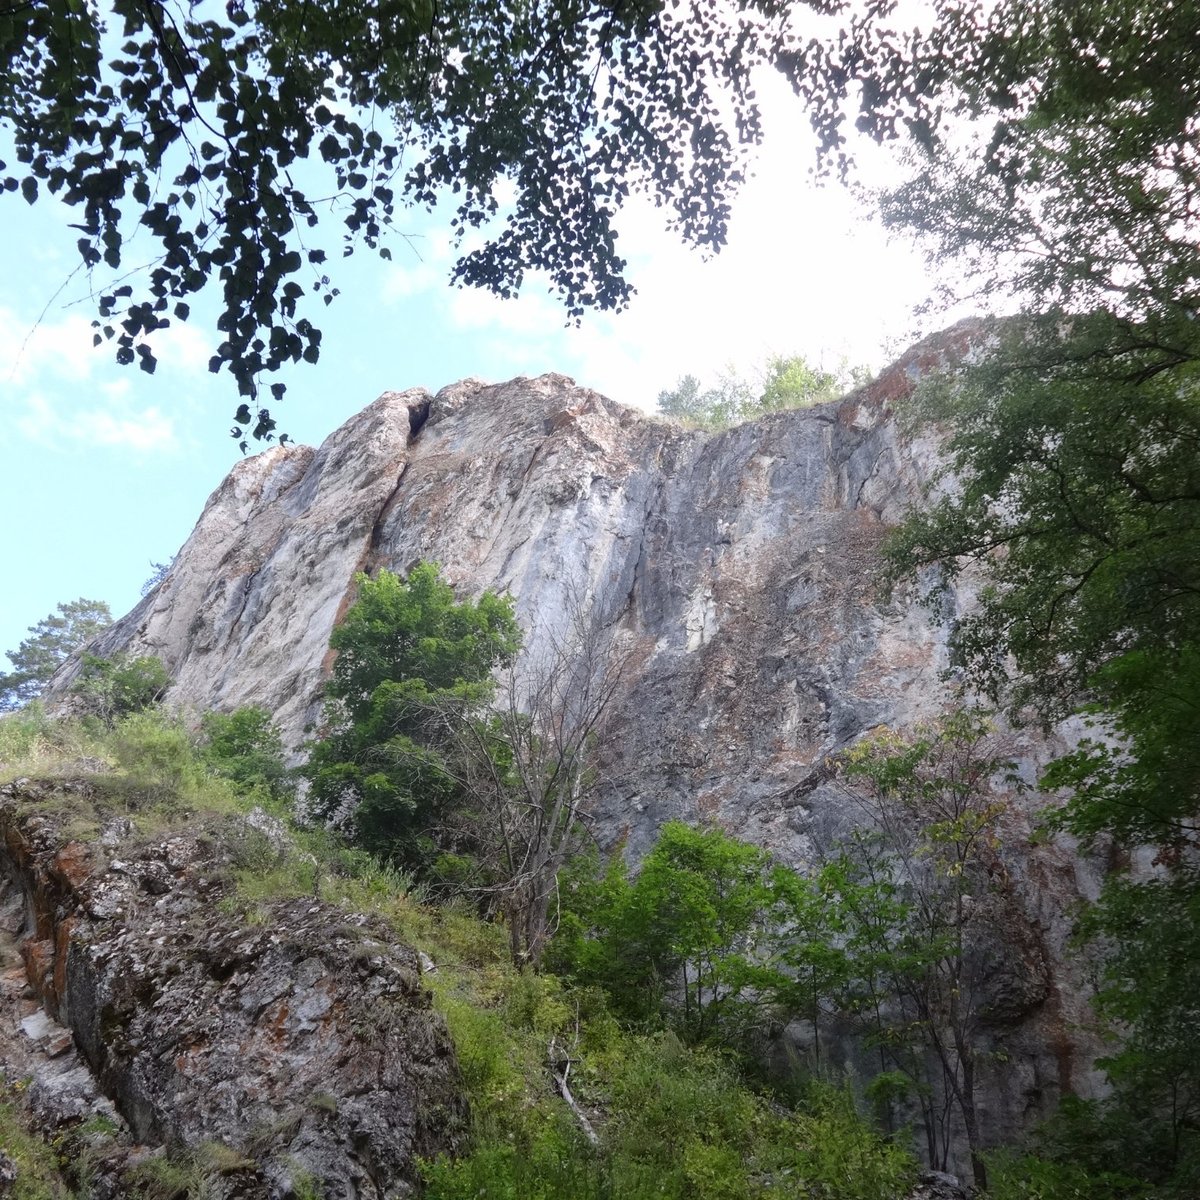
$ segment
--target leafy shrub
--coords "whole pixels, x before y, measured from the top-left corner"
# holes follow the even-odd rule
[[[800,1111],[788,1122],[791,1136],[784,1141],[793,1148],[788,1165],[806,1182],[807,1195],[825,1200],[895,1200],[908,1194],[916,1179],[916,1164],[911,1154],[880,1136],[860,1115],[850,1086],[835,1087],[829,1084],[813,1083]]]
[[[486,1127],[496,1120],[502,1122],[526,1107],[526,1076],[522,1068],[520,1043],[510,1033],[501,1014],[483,1009],[461,996],[445,995],[439,1005],[450,1029],[465,1087],[470,1098],[476,1122]]]
[[[566,881],[568,912],[551,959],[583,984],[599,984],[611,994],[617,1012],[634,1023],[666,1019],[690,1041],[738,1039],[757,1024],[773,987],[784,981],[767,967],[763,941],[770,933],[769,915],[777,901],[768,855],[761,849],[731,838],[717,828],[695,829],[680,822],[668,822],[634,880],[629,880],[618,855],[603,874],[589,879],[577,873]]]
[[[139,712],[124,718],[115,728],[109,743],[117,762],[132,781],[156,798],[179,797],[194,793],[202,788],[205,775],[204,766],[197,752],[191,735],[179,719],[159,712]]]
[[[486,706],[493,693],[492,670],[513,657],[521,641],[510,601],[487,592],[476,602],[457,602],[451,588],[439,578],[437,564],[421,563],[403,580],[384,570],[374,579],[358,575],[359,598],[330,638],[337,655],[325,693],[326,736],[312,745],[304,773],[311,785],[309,802],[315,815],[327,820],[348,821],[361,845],[380,856],[423,869],[437,856],[433,830],[440,814],[460,796],[463,788],[445,760],[446,741],[456,722]]]
[[[504,1018],[513,1029],[526,1030],[545,1039],[564,1030],[571,1020],[573,1009],[564,993],[561,981],[553,975],[525,971],[519,973],[513,978],[504,1000]]]
[[[860,368],[849,370],[843,365],[836,374],[811,366],[803,357],[774,355],[748,377],[729,369],[722,372],[715,386],[702,391],[699,381],[692,375],[683,376],[674,388],[660,392],[656,401],[659,411],[694,427],[718,430],[777,411],[807,407],[836,400],[851,387],[865,382],[868,374]]]
[[[0,763],[11,763],[35,757],[46,747],[50,725],[40,702],[33,701],[24,708],[0,718]]]
[[[618,1198],[603,1162],[582,1142],[582,1138],[563,1118],[547,1124],[530,1143],[519,1147],[505,1140],[490,1141],[463,1158],[452,1160],[444,1157],[423,1166],[426,1200],[610,1200]]]
[[[606,1135],[612,1156],[612,1168],[617,1195],[651,1195],[694,1200],[750,1195],[748,1161],[752,1156],[760,1115],[759,1106],[722,1054],[703,1048],[688,1048],[669,1032],[652,1037],[633,1039],[606,1063],[612,1074],[611,1110]]]
[[[243,792],[258,791],[274,802],[286,801],[294,794],[294,784],[284,759],[284,750],[281,736],[266,710],[247,705],[228,713],[209,712],[202,717],[203,757],[214,772],[230,780]]]
[[[1145,1185],[1115,1173],[1090,1171],[1079,1163],[1059,1162],[1029,1154],[1021,1154],[1005,1151],[988,1155],[988,1200],[1133,1200],[1137,1197],[1150,1195]]]
[[[153,656],[133,658],[123,655],[106,658],[84,654],[82,670],[71,691],[78,697],[85,713],[98,719],[109,729],[124,717],[147,710],[161,699],[171,682],[169,674],[161,660]]]

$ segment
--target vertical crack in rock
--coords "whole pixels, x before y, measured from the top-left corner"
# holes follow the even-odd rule
[[[377,511],[362,551],[353,569],[337,608],[332,628],[339,626],[354,601],[356,592],[355,579],[360,572],[369,574],[376,568],[378,552],[387,518],[398,496],[408,463],[404,461],[400,465],[395,483]],[[323,680],[329,677],[336,654],[331,647],[326,652],[320,664],[320,675]],[[428,416],[428,405],[409,406],[410,416],[414,408],[424,407]]]
[[[255,581],[263,569],[263,564],[259,563],[253,570],[243,577],[241,584],[241,602],[232,623],[235,628],[240,622],[245,612]]]
[[[372,526],[368,543],[367,552],[363,560],[364,564],[373,557],[382,541],[383,533],[386,521],[398,497],[404,476],[407,469],[407,462],[402,462],[395,483],[378,511]],[[359,566],[359,570],[370,570],[368,566]]]
[[[858,486],[853,504],[854,509],[867,509],[873,512],[878,518],[880,514],[879,505],[864,503],[864,497],[869,485],[879,476],[880,466],[891,452],[891,447],[885,445],[876,453],[870,469],[864,475]]]
[[[630,585],[626,599],[625,608],[635,629],[637,624],[637,590],[642,574],[646,551],[646,538],[651,514],[662,494],[663,484],[661,478],[653,489],[647,489],[647,498],[640,530],[637,558],[634,564]]]
[[[432,398],[428,397],[422,401],[415,404],[409,404],[408,409],[410,429],[409,440],[410,445],[415,442],[422,429],[428,420],[431,410]]]

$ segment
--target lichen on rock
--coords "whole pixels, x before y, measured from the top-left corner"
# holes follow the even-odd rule
[[[250,924],[231,899],[230,851],[219,830],[192,829],[149,838],[109,834],[88,845],[67,839],[46,805],[62,792],[85,801],[89,784],[19,782],[0,787],[0,868],[7,881],[5,924],[23,956],[22,988],[10,964],[0,1055],[7,1069],[29,1072],[42,1125],[71,1131],[102,1114],[122,1135],[106,1171],[115,1186],[143,1162],[146,1146],[183,1150],[212,1174],[209,1196],[281,1197],[297,1194],[299,1178],[319,1180],[323,1196],[340,1200],[377,1200],[414,1194],[417,1159],[456,1148],[464,1138],[466,1113],[450,1038],[420,983],[417,955],[368,916],[352,916],[313,897],[260,904]]]

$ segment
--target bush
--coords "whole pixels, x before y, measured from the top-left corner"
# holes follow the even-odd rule
[[[110,739],[111,748],[119,766],[123,768],[130,780],[147,791],[153,798],[180,797],[194,793],[204,786],[205,770],[190,733],[178,718],[155,712],[140,712],[126,717],[117,725]]]
[[[681,1200],[715,1200],[751,1194],[747,1163],[752,1159],[761,1114],[759,1106],[724,1057],[712,1050],[687,1048],[671,1032],[647,1038],[634,1039],[606,1064],[613,1071],[611,1113],[605,1135],[611,1150],[616,1195],[677,1197]]]
[[[288,801],[295,793],[294,782],[285,762],[281,735],[266,710],[247,705],[228,713],[211,712],[204,715],[201,724],[203,738],[202,757],[215,773],[230,780],[243,792],[259,792],[275,803]]]
[[[775,987],[784,981],[766,966],[765,939],[770,937],[770,914],[778,901],[767,852],[732,838],[716,828],[694,829],[680,822],[668,822],[634,881],[630,882],[618,855],[602,876],[586,877],[586,866],[565,881],[568,911],[551,958],[581,983],[601,985],[608,991],[619,1014],[631,1022],[646,1022],[665,1018],[689,1041],[736,1041],[756,1027]]]
[[[425,1200],[618,1200],[604,1165],[563,1117],[546,1125],[531,1142],[520,1147],[506,1141],[491,1141],[459,1160],[444,1158],[424,1165]]]
[[[362,846],[407,867],[427,868],[438,854],[433,832],[444,810],[458,800],[463,790],[445,758],[450,732],[462,721],[486,706],[493,694],[492,671],[514,656],[521,640],[510,601],[487,592],[476,602],[457,602],[451,588],[439,578],[437,565],[421,563],[403,580],[384,570],[375,579],[358,575],[359,598],[330,638],[337,655],[325,693],[325,736],[310,747],[309,761],[302,771],[311,783],[310,802],[313,813],[328,821],[347,821]]]
[[[110,730],[124,717],[147,710],[162,698],[171,682],[167,669],[160,659],[149,655],[132,659],[122,654],[107,659],[85,653],[79,678],[71,690],[79,698],[85,714],[99,719]]]
[[[728,368],[722,373],[716,386],[702,391],[696,376],[683,376],[674,388],[660,392],[657,399],[657,410],[692,427],[719,430],[778,411],[807,407],[836,400],[850,388],[865,381],[867,373],[859,367],[849,371],[844,365],[836,374],[811,366],[803,357],[775,355],[747,378]]]
[[[60,724],[47,716],[40,701],[34,700],[23,708],[0,717],[0,764],[9,764],[42,758],[61,746],[66,732]]]
[[[1078,1163],[1057,1162],[1033,1155],[1004,1151],[990,1154],[987,1161],[989,1181],[987,1200],[1130,1200],[1150,1194],[1145,1185],[1114,1173],[1089,1171]]]
[[[849,1084],[837,1088],[829,1084],[813,1083],[799,1113],[789,1122],[791,1136],[785,1140],[794,1148],[789,1164],[806,1183],[809,1195],[826,1200],[896,1200],[907,1195],[916,1181],[916,1162],[909,1152],[883,1138],[866,1122],[858,1110]]]

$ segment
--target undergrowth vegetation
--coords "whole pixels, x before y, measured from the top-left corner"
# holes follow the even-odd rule
[[[257,780],[214,753],[211,741],[176,718],[153,710],[124,718],[111,731],[96,724],[51,720],[33,706],[0,722],[0,778],[88,779],[87,793],[49,790],[45,805],[58,805],[73,834],[96,831],[115,816],[127,817],[142,836],[185,821],[224,839],[232,877],[224,908],[249,924],[270,921],[276,904],[298,896],[314,896],[350,911],[376,914],[436,965],[424,977],[452,1034],[472,1114],[473,1146],[467,1155],[423,1164],[429,1200],[490,1197],[523,1200],[665,1197],[709,1198],[826,1196],[838,1200],[889,1200],[903,1195],[917,1170],[912,1156],[868,1127],[847,1089],[815,1083],[802,1104],[790,1109],[750,1086],[733,1058],[718,1046],[688,1046],[668,1029],[632,1030],[617,1020],[603,991],[514,966],[505,930],[461,900],[431,904],[411,876],[320,829],[292,827],[285,845],[230,817],[260,806],[286,819],[273,770]],[[194,1154],[152,1161],[126,1182],[130,1196],[202,1195],[203,1163]],[[29,1192],[33,1198],[68,1194],[64,1191]]]
[[[60,1179],[58,1158],[54,1150],[27,1130],[20,1107],[10,1089],[6,1089],[10,1094],[0,1098],[0,1149],[9,1161],[14,1178],[8,1183],[0,1183],[0,1193],[14,1200],[69,1200],[71,1193]]]
[[[127,819],[134,838],[181,825],[202,829],[225,848],[228,884],[222,906],[228,916],[252,925],[269,923],[282,902],[309,895],[353,913],[373,913],[426,958],[424,980],[452,1036],[471,1113],[472,1140],[465,1154],[422,1163],[426,1200],[904,1200],[919,1174],[907,1128],[886,1135],[864,1114],[861,1082],[811,1065],[778,1086],[716,1022],[702,1029],[673,1013],[664,990],[640,1010],[605,973],[603,957],[580,971],[589,936],[578,918],[565,922],[563,954],[549,956],[567,975],[514,963],[507,930],[463,897],[432,901],[415,874],[349,845],[335,832],[291,822],[289,782],[266,714],[202,721],[199,733],[180,718],[155,710],[128,715],[110,729],[95,720],[53,720],[33,705],[0,721],[0,782],[23,776],[62,784],[35,790],[71,836],[93,836],[116,816]],[[992,1200],[1067,1200],[1090,1194],[1116,1200],[1141,1194],[1125,1181],[1049,1161],[1014,1154],[994,1161]],[[682,871],[700,868],[737,878],[728,903],[753,892],[752,917],[769,876],[760,855],[678,827],[661,853],[675,875],[642,884],[689,890],[694,905],[707,903]],[[198,1148],[146,1161],[123,1185],[131,1197],[204,1197],[214,1167]],[[33,1157],[25,1176],[30,1200],[71,1195],[56,1179],[54,1151],[6,1133],[20,1106],[0,1109],[0,1136]],[[596,878],[600,897],[628,906],[640,894],[624,875],[611,871]],[[663,901],[655,910],[689,923],[686,909]],[[264,808],[276,825],[235,818]],[[710,940],[702,953],[720,956],[728,948]],[[678,936],[657,920],[653,934]],[[85,775],[86,789],[69,786]]]

